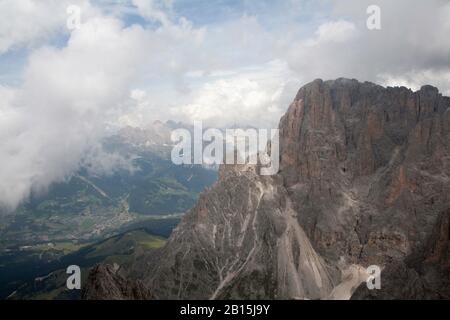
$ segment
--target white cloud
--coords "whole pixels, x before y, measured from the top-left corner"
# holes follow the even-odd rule
[[[140,15],[151,20],[156,21],[160,23],[164,26],[169,26],[171,23],[170,19],[165,10],[172,8],[172,1],[168,0],[163,1],[151,0],[132,0],[132,4],[137,7],[138,11]]]
[[[200,120],[211,126],[225,127],[232,125],[250,125],[258,127],[276,127],[279,119],[284,111],[286,106],[295,94],[298,83],[288,69],[285,64],[280,61],[272,61],[272,62],[253,68],[226,73],[222,72],[216,72],[212,74],[221,76],[217,78],[213,76],[201,86],[192,91],[186,99],[187,103],[171,108],[171,117],[190,122]]]
[[[24,0],[20,1],[12,0],[2,0],[0,3],[0,54],[16,46],[27,45],[31,45],[36,42],[44,40],[51,35],[54,31],[55,26],[62,23],[64,16],[63,14],[49,14],[50,4],[57,8],[60,7],[59,1],[42,1]]]
[[[388,73],[379,75],[379,83],[386,86],[404,86],[412,89],[413,90],[419,90],[421,86],[425,84],[429,84],[441,89],[443,94],[450,96],[450,87],[448,87],[448,83],[450,78],[450,68],[439,70],[425,70],[415,71],[415,70],[397,75]]]
[[[349,41],[356,36],[357,30],[355,24],[351,22],[343,20],[336,21],[331,21],[321,24],[318,28],[316,32],[316,38],[311,40],[311,45],[316,45],[321,43],[334,42],[340,43]]]
[[[35,51],[31,56],[25,72],[23,86],[14,90],[3,88],[0,94],[9,98],[2,101],[1,113],[8,115],[1,118],[0,155],[0,203],[4,206],[13,208],[33,190],[39,191],[46,188],[50,183],[64,179],[79,167],[81,161],[88,157],[95,159],[88,152],[93,151],[99,154],[97,146],[107,129],[108,121],[115,120],[122,111],[122,102],[128,98],[129,84],[134,77],[145,54],[145,31],[139,26],[124,28],[117,19],[98,17],[85,22],[81,29],[74,31],[67,46],[62,49],[45,47]],[[103,164],[112,163],[103,159]]]
[[[322,22],[317,26],[314,38],[296,39],[292,33],[289,44],[284,46],[285,58],[289,65],[304,82],[317,78],[330,79],[341,77],[357,78],[362,81],[376,81],[384,80],[388,74],[391,79],[390,83],[397,79],[408,77],[408,74],[427,74],[430,76],[419,76],[415,82],[419,87],[428,82],[439,86],[443,92],[448,92],[450,88],[450,79],[439,75],[444,74],[450,65],[450,43],[447,39],[450,31],[450,2],[441,0],[419,1],[404,0],[392,1],[381,0],[376,3],[381,9],[381,30],[368,30],[366,26],[367,15],[366,10],[367,6],[374,3],[368,1],[343,0],[345,1],[334,1],[333,13],[328,16],[328,21]],[[345,21],[340,19],[345,16]],[[291,34],[287,33],[286,38]]]
[[[98,14],[96,8],[91,6],[89,0],[0,0],[0,55],[8,51],[25,47],[31,48],[43,44],[58,35],[69,33],[66,24],[68,16],[67,9],[69,5],[76,5],[80,7],[83,19],[86,19],[94,15]]]

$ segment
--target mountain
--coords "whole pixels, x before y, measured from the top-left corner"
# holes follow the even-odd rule
[[[200,196],[196,206],[186,214],[162,249],[149,255],[143,254],[141,261],[130,265],[126,277],[141,280],[156,299],[348,299],[356,292],[354,298],[378,298],[390,298],[385,293],[364,290],[368,265],[377,265],[383,268],[381,283],[383,288],[396,288],[395,298],[416,298],[449,297],[448,277],[450,273],[447,211],[450,207],[450,98],[442,96],[433,86],[425,86],[415,92],[403,87],[387,88],[371,83],[347,79],[330,81],[315,80],[301,88],[280,123],[280,172],[273,176],[260,176],[257,167],[222,165],[219,171],[219,181]],[[409,290],[405,283],[413,285],[418,278],[422,285]],[[95,298],[95,287],[88,281],[87,289]]]

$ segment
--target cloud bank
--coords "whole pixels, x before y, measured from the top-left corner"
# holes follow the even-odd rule
[[[19,84],[11,85],[7,75],[0,76],[0,206],[13,209],[33,192],[44,190],[52,183],[67,178],[82,165],[87,165],[102,173],[124,163],[118,156],[105,154],[100,147],[101,140],[116,128],[125,125],[144,126],[152,120],[204,121],[208,126],[241,126],[274,127],[301,85],[316,78],[348,77],[377,82],[386,85],[403,85],[416,89],[425,83],[437,86],[446,94],[450,93],[450,3],[443,0],[380,0],[376,1],[381,10],[381,30],[366,29],[367,6],[374,3],[365,0],[323,1],[304,1],[300,0],[243,2],[199,2],[143,0],[116,1],[100,0],[57,1],[53,0],[1,0],[0,5],[0,70],[5,70],[7,64],[14,64]],[[69,31],[66,26],[68,5],[78,5],[81,9],[81,28]]]

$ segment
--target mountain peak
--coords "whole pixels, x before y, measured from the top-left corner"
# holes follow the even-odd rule
[[[425,248],[434,235],[440,212],[448,210],[450,186],[450,99],[437,94],[435,89],[427,86],[416,92],[399,88],[386,88],[371,83],[342,78],[330,81],[316,80],[302,87],[280,122],[280,172],[273,176],[261,176],[254,170],[229,170],[229,174],[221,174],[218,182],[203,193],[195,206],[185,216],[159,254],[157,264],[148,263],[144,276],[138,267],[131,271],[144,277],[144,282],[158,298],[170,299],[276,299],[349,299],[356,287],[367,278],[366,268],[371,264],[382,268],[393,262],[402,262]],[[448,280],[449,266],[439,260],[424,268],[423,280],[430,290],[446,290],[434,285]],[[425,288],[416,294],[427,295]],[[400,290],[398,296],[408,296]]]

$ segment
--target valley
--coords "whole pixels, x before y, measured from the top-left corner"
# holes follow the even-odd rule
[[[75,264],[83,264],[87,267],[117,253],[111,247],[108,255],[100,255],[96,258],[83,256],[85,251],[109,238],[122,234],[136,235],[134,230],[144,230],[152,237],[167,238],[178,223],[183,215],[195,202],[200,192],[216,180],[217,171],[199,166],[175,166],[168,157],[170,148],[167,139],[167,135],[159,140],[152,140],[154,129],[133,129],[133,133],[140,132],[140,138],[128,134],[131,128],[106,139],[103,146],[111,152],[115,152],[130,160],[134,170],[120,169],[108,175],[100,175],[91,173],[88,168],[82,168],[65,182],[54,183],[47,192],[33,195],[13,212],[5,214],[0,224],[0,297],[5,298],[16,288],[35,278],[43,277],[71,261]],[[163,123],[155,123],[161,129]],[[80,256],[82,261],[75,262]],[[59,278],[65,276],[63,271]]]

